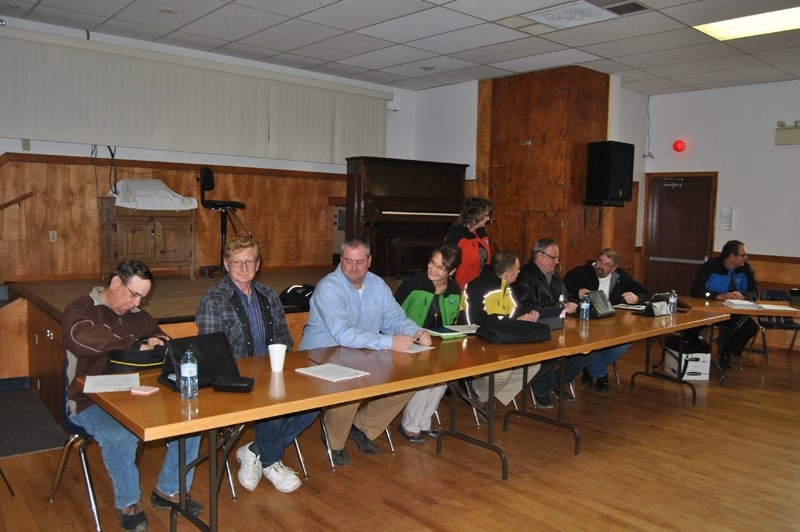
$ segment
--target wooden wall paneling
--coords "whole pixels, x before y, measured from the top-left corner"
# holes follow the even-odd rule
[[[93,160],[88,158],[21,154],[0,155],[0,203],[33,190],[34,196],[0,214],[0,281],[8,278],[99,277],[108,272],[100,272],[98,197],[108,194],[111,164],[108,159]],[[263,254],[262,267],[317,266],[330,264],[331,255],[331,235],[330,212],[331,198],[345,197],[346,175],[249,168],[215,167],[216,189],[210,194],[211,198],[237,200],[248,205],[240,214],[261,246]],[[199,198],[199,184],[195,181],[200,165],[141,161],[117,161],[117,179],[160,179],[171,189],[181,195]],[[200,207],[196,212],[196,265],[218,264],[220,247],[219,214]],[[49,230],[58,231],[58,241],[52,244],[48,241]]]
[[[492,80],[481,80],[478,86],[478,108],[476,146],[475,180],[466,181],[464,197],[477,196],[489,198],[489,186],[492,169],[490,164],[490,160],[493,99],[493,89],[494,85]]]
[[[27,327],[28,321],[27,300],[20,298],[0,307],[0,336],[2,340],[0,344],[0,379],[23,377],[27,376],[29,372]]]
[[[583,201],[585,193],[587,142],[606,139],[608,90],[608,75],[579,67],[567,67],[491,80],[491,109],[479,105],[480,121],[486,119],[492,121],[489,155],[489,194],[495,206],[497,225],[492,228],[493,247],[516,250],[526,257],[535,240],[549,236],[560,242],[564,268],[582,263],[587,252],[596,253],[601,241],[602,231],[599,223],[584,223]],[[478,95],[482,102],[488,100],[488,88]],[[485,151],[478,151],[478,157],[485,157]]]

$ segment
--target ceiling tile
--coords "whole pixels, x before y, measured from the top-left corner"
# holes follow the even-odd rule
[[[380,69],[401,64],[408,63],[437,56],[436,54],[426,51],[402,45],[397,45],[342,60],[339,62],[370,69]]]
[[[302,16],[302,19],[348,30],[353,30],[380,23],[420,11],[432,8],[431,4],[421,0],[393,0],[389,2],[381,2],[373,0],[342,0],[333,4]]]
[[[334,61],[391,46],[391,42],[386,41],[355,33],[346,33],[303,47],[292,50],[296,54],[330,61]]]
[[[292,67],[301,69],[321,64],[323,61],[305,57],[299,56],[293,54],[283,53],[284,54],[275,55],[268,58],[266,62],[279,65]]]
[[[569,65],[591,61],[599,59],[598,57],[579,50],[569,49],[554,52],[505,61],[493,64],[492,66],[517,72],[523,72],[539,70],[558,66]]]
[[[489,79],[506,76],[514,74],[513,72],[483,65],[482,65],[438,73],[421,77],[420,79],[441,84],[446,84],[461,83],[466,81],[475,80]]]
[[[714,83],[735,81],[740,82],[744,79],[751,78],[771,78],[769,79],[781,78],[786,79],[786,74],[770,66],[763,65],[744,68],[694,73],[683,76],[675,76],[672,79],[679,83],[690,85]]]
[[[709,36],[693,29],[685,28],[683,29],[675,30],[611,41],[581,47],[582,50],[604,57],[612,58],[689,46],[694,45],[714,43],[719,42]]]
[[[422,90],[437,87],[438,85],[434,83],[428,81],[415,79],[404,79],[386,84],[389,86],[402,89],[411,90]]]
[[[220,0],[181,0],[167,3],[163,0],[137,0],[132,2],[114,18],[124,21],[156,27],[171,29],[178,29],[216,9],[220,8],[226,3]],[[165,13],[163,9],[169,9],[170,13]]]
[[[700,1],[664,9],[663,11],[666,15],[691,26],[717,21],[747,16],[764,12],[797,7],[797,0],[702,0]]]
[[[408,42],[408,45],[413,46],[441,54],[448,54],[499,43],[525,38],[526,34],[494,24],[482,24],[467,28],[414,41]]]
[[[729,45],[737,49],[745,52],[752,53],[800,46],[800,30],[788,31],[727,41]]]
[[[615,73],[620,71],[629,70],[629,66],[611,60],[604,59],[582,63],[578,65],[600,72],[609,73]]]
[[[566,49],[563,45],[555,43],[536,37],[528,37],[528,38],[477,48],[463,52],[459,52],[450,54],[454,57],[477,63],[485,63],[489,64],[527,56],[551,52]]]
[[[616,61],[634,67],[640,68],[683,63],[699,60],[736,55],[736,51],[723,43],[718,43],[707,44],[683,48],[677,48],[642,54],[638,54],[614,58]],[[691,57],[691,61],[686,60]]]
[[[385,84],[405,78],[404,76],[378,71],[368,71],[363,73],[350,76],[351,79],[380,84]]]
[[[530,13],[545,8],[564,3],[566,0],[456,0],[451,2],[447,3],[445,7],[479,18],[490,21],[494,21],[503,18]]]
[[[228,4],[220,9],[216,10],[181,28],[182,32],[195,34],[218,39],[228,42],[237,40],[268,27],[273,26],[288,19],[284,16],[234,4]]]
[[[219,47],[223,46],[228,42],[220,40],[182,32],[172,32],[156,41],[160,43],[186,48],[205,51],[209,51]]]
[[[105,18],[111,17],[129,4],[131,0],[105,0],[101,1],[93,0],[41,0],[38,2],[21,2],[17,0],[8,0],[3,4],[7,5],[30,4],[38,4],[41,6],[45,6],[97,16]]]
[[[289,21],[282,23],[252,35],[241,40],[244,44],[283,51],[290,51],[343,33],[342,31],[310,22],[291,18]]]
[[[401,43],[463,28],[479,24],[483,22],[482,20],[459,13],[440,7],[436,7],[431,9],[409,15],[361,29],[359,32],[375,37]]]
[[[271,12],[276,13],[290,17],[296,17],[315,10],[320,9],[330,4],[338,2],[340,0],[236,0],[236,3],[246,6]]]
[[[338,76],[345,77],[365,72],[365,69],[339,63],[333,63],[333,62],[307,68],[312,71]]]
[[[392,67],[380,69],[386,72],[412,77],[417,77],[449,70],[453,70],[475,65],[469,62],[454,58],[445,56],[438,56],[429,59]]]
[[[642,68],[646,71],[662,77],[679,78],[688,75],[706,72],[721,71],[735,69],[764,66],[764,64],[756,59],[748,56],[736,56],[714,58],[689,62]]]
[[[271,56],[278,55],[278,51],[271,50],[250,46],[239,43],[230,43],[214,50],[214,52],[257,61]]]
[[[101,16],[81,14],[76,12],[42,6],[40,6],[35,9],[37,16],[37,21],[39,22],[84,30],[92,30],[103,22],[106,18]]]
[[[651,33],[662,32],[682,28],[681,24],[655,12],[646,12],[578,27],[561,30],[546,34],[544,38],[569,46],[577,47],[644,35]]]
[[[170,33],[170,30],[163,28],[159,28],[112,19],[96,28],[96,32],[128,38],[146,41],[155,41],[164,36]]]

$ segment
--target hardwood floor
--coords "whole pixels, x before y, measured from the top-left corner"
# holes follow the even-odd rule
[[[643,344],[638,344],[618,363],[624,386],[604,395],[578,384],[578,400],[568,406],[567,419],[581,431],[581,454],[574,455],[572,436],[567,430],[520,418],[512,419],[508,433],[496,430],[496,443],[506,451],[509,464],[509,480],[501,481],[499,460],[494,453],[446,438],[442,455],[437,457],[433,441],[414,446],[397,435],[395,420],[392,433],[397,452],[391,456],[383,436],[378,442],[384,453],[367,457],[348,444],[354,464],[331,471],[324,460],[317,422],[300,437],[310,476],[299,491],[285,496],[264,482],[252,493],[236,485],[238,500],[232,502],[227,484],[220,491],[220,530],[580,530],[800,530],[800,401],[797,351],[790,360],[784,350],[772,350],[769,368],[763,368],[761,355],[746,357],[743,371],[731,370],[724,389],[714,380],[698,383],[698,403],[694,407],[687,387],[651,379],[637,379],[636,388],[629,389],[630,375],[643,366]],[[0,465],[17,493],[13,498],[0,482],[0,530],[90,530],[92,525],[78,460],[72,455],[54,504],[47,501],[59,450],[2,459]],[[168,530],[168,511],[151,509],[147,500],[163,456],[163,446],[155,445],[147,448],[141,465],[145,507],[152,530]],[[96,445],[90,453],[102,521],[108,531],[118,529],[109,482]],[[192,494],[200,501],[207,497],[207,468],[201,465]],[[458,406],[459,423],[477,433],[468,410],[463,403]],[[296,454],[289,447],[284,462],[298,470]],[[447,420],[448,400],[439,408],[443,421]],[[193,529],[179,519],[179,530]]]

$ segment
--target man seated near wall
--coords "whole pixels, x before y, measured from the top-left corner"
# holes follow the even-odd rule
[[[391,290],[380,277],[368,271],[371,264],[370,246],[362,237],[351,237],[342,244],[340,266],[320,281],[312,295],[308,322],[304,329],[300,350],[339,346],[361,349],[406,349],[416,342],[426,346],[431,345],[430,335],[409,319],[395,299]],[[380,454],[380,448],[373,442],[400,412],[414,393],[409,391],[366,401],[347,404],[326,409],[325,420],[334,463],[344,466],[352,461],[344,448],[348,435],[364,454]]]
[[[649,299],[648,291],[625,271],[618,269],[619,254],[611,248],[604,248],[595,260],[574,268],[565,275],[564,283],[573,298],[580,300],[588,291],[603,290],[613,306],[622,303],[633,304],[643,303]],[[631,347],[630,343],[591,352],[583,369],[582,382],[588,386],[595,384],[598,390],[605,392],[609,390],[608,366],[614,363]]]
[[[730,240],[724,245],[720,255],[701,265],[691,287],[691,297],[719,300],[731,299],[757,301],[759,292],[754,272],[747,262],[747,252],[743,242],[736,240]],[[758,326],[751,317],[740,315],[733,315],[723,326],[734,332],[721,347],[720,362],[723,367],[730,367],[730,355],[741,357],[742,350],[758,331]]]
[[[99,445],[104,464],[111,480],[118,517],[124,531],[145,531],[149,522],[140,505],[141,492],[136,457],[139,439],[109,414],[93,402],[78,388],[75,378],[103,374],[107,363],[107,354],[113,350],[151,350],[168,339],[153,317],[138,307],[150,292],[153,282],[152,273],[144,263],[136,260],[125,260],[111,274],[107,286],[94,288],[90,293],[75,300],[65,308],[62,326],[62,337],[67,359],[68,390],[67,395],[70,420],[85,430]],[[179,503],[179,480],[178,441],[167,441],[167,450],[155,488],[151,495],[152,507],[170,509]],[[200,439],[198,435],[187,438],[185,443],[187,463],[197,458]],[[203,511],[202,505],[187,498],[187,510],[196,516]],[[194,472],[193,468],[188,471],[186,478],[187,489],[191,486]]]
[[[268,355],[268,345],[275,343],[286,344],[288,352],[293,347],[293,342],[278,295],[269,287],[253,280],[260,266],[260,250],[258,244],[250,237],[238,237],[227,242],[223,254],[223,260],[227,275],[206,291],[199,304],[196,315],[199,334],[225,332],[235,357],[242,358]],[[266,477],[279,492],[289,493],[299,488],[302,483],[296,472],[281,463],[285,447],[293,443],[300,433],[312,423],[319,413],[315,411],[269,418],[254,423],[255,440],[240,447],[235,454],[240,466],[237,477],[242,486],[252,492],[257,486],[262,476]]]
[[[539,319],[539,311],[533,310],[523,313],[511,289],[511,285],[515,282],[520,271],[520,262],[516,254],[509,252],[499,252],[493,256],[489,265],[484,266],[479,277],[468,283],[464,291],[464,322],[484,326],[502,319],[508,319],[535,322]],[[494,397],[504,405],[508,405],[523,388],[523,367],[495,373],[495,392]],[[472,379],[471,384],[479,402],[476,408],[483,416],[487,417],[487,403],[489,399],[489,375]],[[529,381],[539,371],[541,364],[528,365],[528,377]]]
[[[560,247],[554,239],[544,238],[535,243],[531,252],[531,259],[523,266],[517,279],[513,286],[514,293],[518,295],[523,311],[536,310],[557,305],[564,304],[564,313],[569,314],[574,313],[578,304],[573,300],[556,271],[560,261]],[[531,386],[536,406],[540,408],[553,408],[554,404],[550,397],[552,392],[566,402],[574,401],[574,397],[564,391],[563,396],[559,395],[558,382],[558,374],[550,368],[540,370],[540,374]],[[566,358],[563,364],[564,382],[572,382],[584,366],[586,357],[581,354]]]

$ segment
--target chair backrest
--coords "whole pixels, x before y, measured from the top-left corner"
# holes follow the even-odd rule
[[[760,299],[766,301],[789,301],[789,293],[783,290],[778,290],[766,289],[761,291]]]
[[[215,186],[215,183],[213,171],[207,167],[202,167],[196,180],[200,182],[201,192],[201,205],[205,208],[213,208],[208,205],[205,196],[205,192],[214,190]]]
[[[61,408],[63,424],[66,430],[72,434],[76,434],[84,438],[91,438],[91,435],[82,427],[72,422],[70,417],[71,413],[68,401],[68,389],[71,382],[74,378],[74,365],[71,371],[69,365],[70,357],[75,357],[66,349],[64,353],[63,372],[63,386],[61,398]]]

